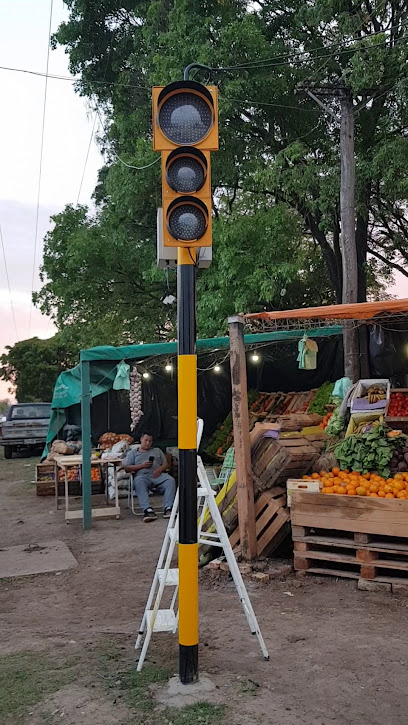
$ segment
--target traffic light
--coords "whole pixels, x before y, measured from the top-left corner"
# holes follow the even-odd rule
[[[210,150],[218,150],[218,103],[216,87],[207,87],[192,81],[180,81],[164,87],[153,87],[153,149],[162,152],[163,237],[164,247],[210,247],[212,243],[210,160]]]

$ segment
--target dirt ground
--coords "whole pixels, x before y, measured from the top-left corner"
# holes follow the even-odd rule
[[[6,725],[52,725],[63,722],[72,725],[169,725],[221,725],[320,725],[357,723],[371,725],[399,725],[408,722],[408,692],[405,684],[408,667],[408,599],[391,594],[360,592],[353,581],[311,577],[298,582],[293,576],[266,584],[249,583],[248,588],[270,655],[270,662],[263,661],[255,638],[250,635],[234,587],[227,581],[211,581],[205,576],[200,592],[200,671],[208,673],[217,686],[216,702],[174,710],[157,704],[153,692],[177,671],[177,638],[167,634],[155,634],[142,676],[134,670],[134,642],[165,528],[163,519],[148,525],[129,513],[123,500],[121,520],[99,520],[84,534],[79,523],[64,524],[63,511],[55,511],[53,498],[36,497],[33,483],[36,458],[0,459],[0,543],[1,547],[58,539],[65,542],[78,561],[77,568],[63,572],[0,580],[0,722]]]

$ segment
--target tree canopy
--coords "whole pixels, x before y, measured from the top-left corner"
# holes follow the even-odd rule
[[[43,340],[36,337],[16,343],[13,347],[6,347],[7,352],[0,357],[0,377],[9,383],[19,402],[48,402],[52,399],[55,382],[60,373],[76,364],[77,354],[73,353],[71,345],[69,351],[58,333],[52,338]]]
[[[101,124],[100,143],[106,158],[95,193],[96,213],[71,205],[54,218],[55,228],[47,235],[42,273],[44,285],[34,300],[43,311],[53,314],[62,333],[84,345],[174,338],[175,307],[163,303],[169,293],[175,294],[174,274],[166,274],[155,267],[156,209],[160,204],[160,170],[151,147],[151,85],[162,85],[182,77],[183,68],[194,60],[211,67],[211,72],[195,71],[195,80],[217,82],[220,92],[220,151],[211,155],[214,210],[213,266],[198,276],[198,322],[200,335],[221,333],[229,313],[341,301],[342,278],[340,236],[338,123],[304,92],[310,88],[337,112],[339,88],[348,93],[356,110],[356,239],[359,268],[359,301],[382,294],[396,268],[408,275],[408,226],[406,217],[408,144],[406,75],[408,6],[406,2],[319,0],[310,4],[294,0],[284,5],[267,0],[251,3],[240,0],[154,0],[148,3],[135,0],[64,0],[71,14],[52,39],[69,53],[71,71],[78,76],[77,90],[88,99]]]

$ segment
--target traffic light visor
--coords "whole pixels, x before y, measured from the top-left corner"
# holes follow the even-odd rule
[[[205,86],[191,81],[180,81],[166,86],[161,92],[158,99],[158,124],[164,136],[171,142],[177,145],[196,145],[205,139],[213,128],[215,118],[214,99]]]

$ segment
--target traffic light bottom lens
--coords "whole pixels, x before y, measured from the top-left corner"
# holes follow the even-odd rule
[[[186,204],[175,208],[170,214],[168,223],[171,234],[174,238],[183,241],[192,241],[201,238],[205,233],[207,226],[207,221],[204,213],[200,209],[193,205]]]

